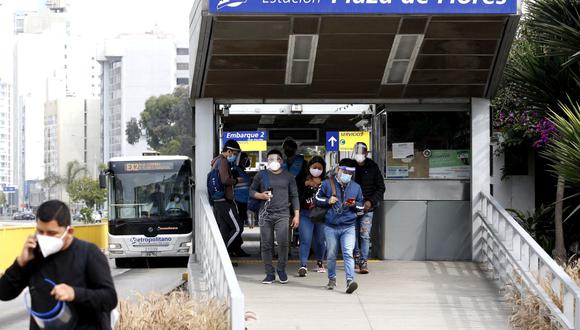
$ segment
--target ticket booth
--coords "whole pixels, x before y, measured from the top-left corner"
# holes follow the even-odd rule
[[[248,131],[267,131],[270,146],[281,145],[282,136],[292,136],[317,152],[326,152],[327,132],[364,131],[369,133],[372,157],[382,169],[387,188],[381,208],[375,213],[373,254],[384,259],[423,260],[468,260],[474,257],[473,242],[477,239],[471,205],[480,191],[490,192],[490,99],[498,87],[520,15],[519,2],[515,0],[485,1],[418,0],[366,1],[298,1],[204,0],[196,2],[190,16],[191,96],[194,105],[196,182],[198,189],[202,189],[210,158],[217,153],[223,132]],[[306,113],[316,105],[366,107],[364,114]],[[266,107],[287,108],[287,113],[267,113]],[[237,108],[258,109],[263,112],[235,114]],[[337,158],[350,155],[336,151]]]

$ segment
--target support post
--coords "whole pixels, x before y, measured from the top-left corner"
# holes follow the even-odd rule
[[[490,100],[481,98],[471,98],[471,152],[472,164],[471,187],[472,227],[472,261],[482,261],[481,249],[482,229],[481,219],[476,216],[476,208],[480,192],[490,193],[490,145],[491,141],[490,136]]]
[[[214,156],[215,135],[214,114],[215,109],[213,99],[209,98],[195,99],[194,119],[195,117],[194,128],[194,142],[195,150],[194,155],[195,181],[196,201],[199,199],[198,190],[206,190],[206,182],[207,174],[210,169],[210,163]]]

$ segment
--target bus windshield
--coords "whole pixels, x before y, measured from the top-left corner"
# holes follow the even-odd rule
[[[111,219],[121,219],[125,220],[151,218],[159,220],[181,218],[191,218],[191,209],[189,184],[191,175],[191,164],[189,160],[154,160],[152,161],[133,161],[113,162],[110,167],[112,174],[111,184],[112,210]]]

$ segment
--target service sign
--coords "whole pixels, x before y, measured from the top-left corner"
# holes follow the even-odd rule
[[[224,145],[227,140],[234,140],[238,142],[243,152],[244,151],[267,151],[267,133],[262,131],[239,131],[235,132],[224,132],[222,137]]]
[[[371,149],[370,138],[370,133],[365,131],[340,131],[339,134],[339,151],[353,151],[354,147],[357,142],[364,142],[367,146],[369,150]]]
[[[518,0],[209,0],[209,12],[214,14],[227,13],[252,14],[268,13],[287,14],[435,14],[517,14]]]

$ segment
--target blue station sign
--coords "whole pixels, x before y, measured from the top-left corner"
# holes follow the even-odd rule
[[[435,15],[440,14],[517,14],[518,6],[518,0],[209,0],[209,12],[215,14],[228,13],[251,14],[265,14],[269,13],[276,14],[431,14]]]

